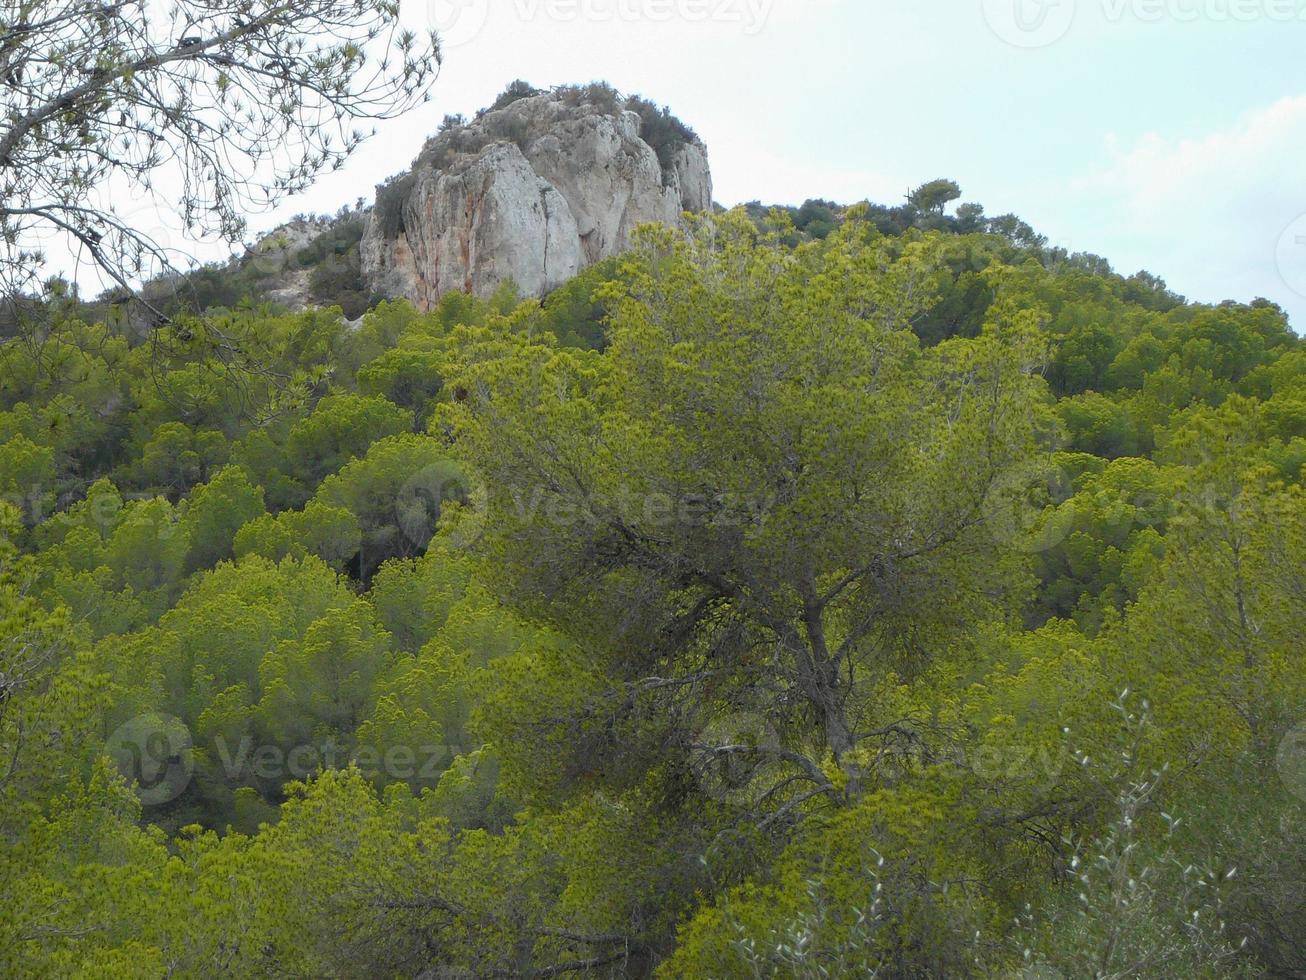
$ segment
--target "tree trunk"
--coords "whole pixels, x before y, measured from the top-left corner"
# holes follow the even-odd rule
[[[795,633],[792,640],[799,661],[798,668],[800,688],[817,712],[826,744],[845,778],[844,791],[849,799],[856,799],[862,794],[865,772],[856,758],[856,740],[848,725],[837,670],[828,648],[820,606],[813,597],[805,601],[803,619],[806,642]]]

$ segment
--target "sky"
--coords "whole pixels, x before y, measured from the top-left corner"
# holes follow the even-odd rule
[[[1306,330],[1306,75],[1299,66],[1306,43],[1306,0],[402,0],[402,18],[412,26],[444,31],[446,60],[430,103],[381,130],[344,168],[251,224],[257,232],[297,212],[330,212],[372,192],[375,184],[406,167],[446,113],[473,113],[517,77],[540,87],[601,79],[669,106],[707,142],[718,202],[800,203],[807,198],[894,203],[923,181],[948,176],[991,215],[1014,211],[1059,246],[1103,255],[1124,275],[1145,268],[1194,301],[1270,299],[1286,307],[1297,331]]]

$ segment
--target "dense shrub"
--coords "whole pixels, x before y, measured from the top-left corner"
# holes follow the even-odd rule
[[[698,141],[697,134],[666,107],[659,107],[640,96],[632,96],[626,100],[625,108],[638,114],[641,120],[641,138],[656,151],[665,174],[669,177],[676,151],[680,146]]]
[[[488,110],[482,110],[482,114],[487,111],[497,111],[505,108],[520,100],[543,94],[543,90],[538,89],[523,80],[518,79],[510,83],[504,91],[497,97]]]
[[[374,216],[378,224],[379,233],[387,240],[392,240],[405,230],[403,218],[403,208],[416,182],[416,174],[414,170],[394,177],[378,186],[374,208]]]

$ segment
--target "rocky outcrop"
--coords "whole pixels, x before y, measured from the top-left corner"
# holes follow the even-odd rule
[[[409,173],[380,188],[359,249],[363,274],[374,292],[407,299],[427,310],[449,291],[468,291],[485,297],[510,280],[525,294],[540,297],[595,262],[627,249],[633,229],[647,222],[678,224],[684,213],[709,210],[713,191],[705,146],[687,131],[669,131],[664,114],[651,124],[601,86],[593,99],[584,97],[586,89],[527,96],[466,123],[454,122],[428,143]],[[643,132],[656,123],[656,133]]]

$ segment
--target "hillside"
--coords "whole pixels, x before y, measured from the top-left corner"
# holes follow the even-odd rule
[[[206,267],[178,282],[157,283],[147,292],[162,309],[231,307],[247,297],[291,308],[338,305],[351,320],[382,299],[405,299],[426,310],[448,292],[470,292],[485,298],[508,284],[524,296],[545,296],[591,265],[624,252],[635,228],[644,223],[681,224],[683,215],[712,209],[712,185],[706,147],[691,129],[668,111],[638,96],[624,96],[604,83],[540,90],[516,81],[491,105],[471,119],[448,116],[409,169],[378,185],[372,204],[362,200],[332,216],[302,216],[267,233],[231,261]]]
[[[527,296],[543,296],[592,264],[627,250],[634,228],[652,221],[677,226],[683,213],[709,211],[713,200],[705,146],[685,125],[642,99],[624,99],[610,86],[565,87],[545,93],[518,82],[474,120],[447,119],[441,133],[426,144],[410,171],[380,187],[361,249],[363,277],[380,293],[427,309],[448,292],[463,291],[486,297],[510,281]]]
[[[0,747],[12,762],[0,787],[3,876],[29,900],[1,920],[0,973],[375,976],[718,975],[1077,976],[1159,957],[1172,976],[1301,971],[1302,720],[1305,716],[1306,351],[1273,304],[1190,305],[1150,276],[1118,277],[1101,258],[1054,251],[1013,218],[988,219],[935,182],[902,207],[743,209],[637,232],[629,253],[597,262],[539,300],[448,292],[424,312],[405,300],[378,303],[351,325],[337,311],[224,305],[203,318],[185,314],[147,340],[77,303],[57,307],[47,336],[3,345],[0,393]],[[340,229],[305,225],[282,243],[316,257]]]

